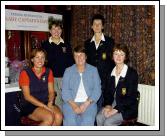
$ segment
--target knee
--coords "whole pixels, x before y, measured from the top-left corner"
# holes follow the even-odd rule
[[[98,113],[96,117],[97,126],[98,125],[103,125],[100,123],[102,123],[104,119],[104,115],[103,117],[102,113]]]
[[[115,120],[111,118],[107,119],[104,121],[104,126],[115,126]]]
[[[86,126],[84,125],[89,126],[94,126],[95,120],[95,118],[91,117],[86,117],[88,118],[84,118],[81,122],[81,126]]]
[[[102,115],[98,113],[96,116],[96,119],[97,121],[100,120],[100,119]]]
[[[61,121],[62,123],[63,118],[63,114],[60,112],[56,112],[55,115],[55,119]]]
[[[112,123],[105,120],[104,122],[104,126],[112,126]]]
[[[77,124],[77,120],[75,115],[69,114],[69,116],[65,114],[64,113],[63,121],[63,125],[67,126],[71,125],[72,126],[76,126]]]
[[[63,122],[63,126],[77,126],[77,122],[76,121],[74,118],[64,118]]]
[[[63,114],[60,112],[59,111],[56,115],[56,118],[58,118],[62,120],[63,118]]]
[[[44,121],[46,125],[51,126],[52,125],[54,121],[54,117],[52,113],[47,113],[47,114]]]

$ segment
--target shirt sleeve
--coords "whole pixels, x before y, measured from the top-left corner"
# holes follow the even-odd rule
[[[53,82],[54,84],[54,79],[52,70],[49,71],[48,82]]]
[[[29,86],[30,82],[29,81],[29,77],[26,71],[24,70],[20,73],[19,80],[19,86]]]

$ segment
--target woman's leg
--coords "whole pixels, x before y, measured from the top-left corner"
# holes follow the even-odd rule
[[[120,113],[119,113],[115,114],[115,115],[110,117],[105,120],[104,125],[105,126],[117,126],[121,124],[123,120],[122,114]]]
[[[63,121],[63,125],[66,126],[77,126],[78,125],[77,120],[77,116],[79,116],[75,113],[74,112],[72,108],[68,103],[64,103],[63,106],[63,117],[64,115]]]
[[[62,99],[62,95],[61,97],[62,93],[61,95],[62,89],[62,78],[54,78],[54,88],[57,94],[55,101],[55,103],[58,107],[59,106],[60,109],[62,109],[63,100]]]
[[[85,112],[81,114],[81,124],[80,122],[81,126],[94,126],[96,114],[97,114],[97,105],[93,103],[94,104],[92,104],[87,108]]]
[[[52,113],[49,111],[43,108],[39,107],[38,107],[33,111],[34,112],[27,116],[31,119],[37,121],[41,121],[40,125],[43,126],[41,125],[46,126],[51,126],[52,125],[54,121],[54,117],[53,113]]]
[[[52,109],[54,113],[54,121],[53,126],[58,126],[62,125],[63,115],[59,107],[57,106],[53,106],[53,109]]]
[[[105,117],[102,113],[103,108],[102,110],[101,108],[101,111],[97,114],[96,118],[97,126],[103,126],[106,118]]]

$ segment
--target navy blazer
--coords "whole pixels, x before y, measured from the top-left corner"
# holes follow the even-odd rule
[[[114,39],[110,38],[112,37],[104,36],[105,40],[106,41],[102,41],[101,39],[99,46],[97,50],[94,42],[93,40],[91,43],[91,39],[86,40],[85,43],[85,47],[87,58],[87,63],[92,65],[96,67],[97,67],[100,77],[102,81],[102,85],[104,83],[103,81],[105,80],[106,76],[110,71],[111,73],[111,71],[115,65],[114,61],[112,60],[111,59],[111,53],[114,46]]]
[[[73,58],[71,46],[68,44],[60,42],[58,45],[52,42],[51,44],[49,41],[49,40],[45,41],[41,44],[41,45],[43,49],[47,52],[47,64],[46,66],[52,69],[54,77],[63,77],[64,72],[66,68],[74,64],[74,60]],[[65,51],[63,50],[64,48],[65,50]]]
[[[115,76],[111,76],[111,73],[109,74],[107,78],[106,89],[104,96],[104,106],[107,105],[112,105],[112,104],[114,100],[114,94],[116,91],[116,105],[114,108],[118,110],[118,112],[121,112],[124,120],[135,118],[137,118],[138,112],[138,76],[137,71],[128,66],[128,69],[125,78],[121,77],[120,78],[118,82],[117,87],[115,87]]]

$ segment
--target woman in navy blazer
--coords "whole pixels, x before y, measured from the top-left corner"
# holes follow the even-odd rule
[[[97,112],[97,106],[96,104],[101,94],[101,83],[99,75],[97,69],[91,65],[87,64],[86,61],[86,56],[84,47],[75,47],[73,51],[74,56],[75,64],[70,67],[66,69],[63,77],[62,92],[62,98],[64,102],[63,105],[63,114],[64,116],[63,125],[68,126],[70,125],[75,126],[85,126],[85,125],[89,126],[94,125],[95,119]]]
[[[123,45],[116,45],[113,49],[113,59],[116,64],[115,68],[112,71],[107,77],[106,92],[104,95],[104,107],[98,114],[96,118],[97,122],[97,125],[119,125],[121,124],[123,120],[127,120],[137,118],[138,112],[138,76],[137,71],[130,67],[125,64],[126,61],[127,63],[129,51],[127,47]]]

